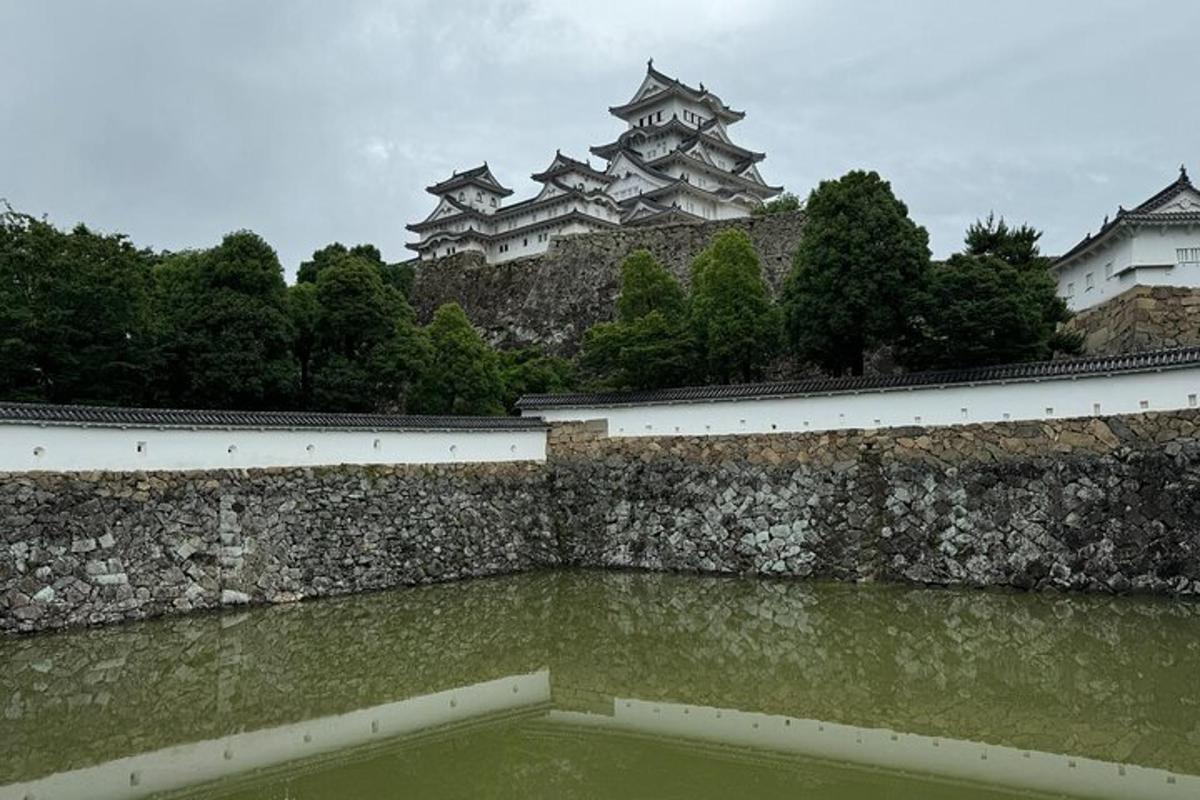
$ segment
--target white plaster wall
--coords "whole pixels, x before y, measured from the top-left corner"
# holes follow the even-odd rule
[[[607,420],[609,436],[626,437],[820,431],[856,428],[898,427],[911,425],[944,426],[1011,420],[1032,420],[1124,414],[1195,407],[1200,389],[1200,366],[1161,372],[1002,384],[921,388],[790,398],[609,407],[581,407],[531,411],[526,414],[554,421]]]
[[[471,462],[545,461],[545,431],[370,431],[141,428],[92,427],[61,425],[0,424],[0,472],[45,471],[115,471],[194,470],[351,464],[433,464]]]
[[[1178,249],[1200,247],[1200,225],[1193,227],[1141,227],[1132,236],[1115,239],[1101,247],[1084,254],[1058,270],[1058,292],[1073,312],[1089,308],[1111,299],[1136,285],[1200,288],[1200,267],[1176,267]],[[1090,290],[1087,286],[1087,276],[1091,272],[1095,284]],[[1106,267],[1110,262],[1113,268],[1111,277],[1106,277]],[[1074,284],[1074,296],[1069,296],[1069,284]],[[1168,269],[1144,267],[1170,265]]]

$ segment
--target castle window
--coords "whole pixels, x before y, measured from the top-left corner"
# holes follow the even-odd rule
[[[662,111],[658,111],[657,114],[657,121],[661,123],[662,117]]]
[[[1094,287],[1094,273],[1090,272],[1085,275],[1086,290],[1091,291]]]
[[[1105,280],[1111,280],[1113,273],[1113,262],[1108,262],[1105,266]]]
[[[1075,294],[1075,286],[1074,282],[1068,282],[1066,290],[1066,298],[1073,298]]]
[[[1179,248],[1177,251],[1177,260],[1178,266],[1200,267],[1200,248]]]

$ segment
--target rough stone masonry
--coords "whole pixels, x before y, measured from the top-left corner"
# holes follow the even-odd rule
[[[466,252],[419,264],[410,298],[420,318],[428,319],[440,304],[458,302],[492,345],[508,347],[539,345],[552,354],[570,355],[577,351],[585,331],[594,324],[611,319],[619,291],[620,263],[634,250],[647,249],[687,286],[692,261],[719,230],[732,227],[747,231],[762,262],[764,275],[772,290],[778,290],[788,272],[802,232],[805,213],[798,211],[774,215],[695,224],[680,224],[623,229],[570,236],[554,240],[548,252],[499,264],[486,264],[480,253]]]
[[[0,630],[12,632],[111,622],[236,604],[280,602],[542,568],[593,567],[1119,593],[1135,592],[1200,598],[1200,411],[1102,418],[925,428],[718,437],[608,438],[595,422],[554,427],[547,464],[467,464],[432,467],[349,467],[150,474],[15,474],[0,477]]]

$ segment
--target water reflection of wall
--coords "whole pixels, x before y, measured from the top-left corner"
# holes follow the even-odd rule
[[[0,786],[0,800],[24,800],[42,798],[61,800],[120,800],[144,797],[284,764],[289,761],[318,758],[442,727],[499,717],[546,706],[550,699],[549,672],[510,676],[351,711],[344,714],[307,719],[278,727],[258,729],[136,754],[76,770],[62,770],[33,781]]]
[[[753,762],[759,775],[779,771],[803,774],[803,782],[827,783],[832,773],[840,784],[857,767],[898,775],[922,796],[935,796],[940,781],[969,782],[973,796],[996,796],[999,790],[1033,791],[1100,798],[1181,798],[1200,792],[1200,776],[974,741],[728,708],[609,697],[604,714],[550,709],[552,674],[545,670],[510,676],[327,716],[149,751],[74,770],[65,770],[24,783],[0,785],[0,800],[52,797],[61,800],[123,800],[168,791],[197,789],[205,798],[254,791],[260,797],[272,784],[292,783],[296,775],[328,774],[341,789],[364,790],[364,761],[386,760],[397,750],[420,750],[429,738],[478,740],[481,729],[503,727],[505,739],[541,738],[540,745],[502,759],[506,786],[532,791],[563,781],[563,770],[554,768],[555,741],[564,737],[594,739],[597,733],[640,736],[615,751],[623,757],[646,750],[646,737],[707,760]],[[407,789],[423,773],[440,773],[439,765],[409,758],[407,770],[391,774],[404,776]],[[595,769],[595,754],[574,753],[568,771],[576,777]],[[473,757],[470,771],[478,784],[498,766],[491,757]],[[821,760],[821,766],[788,760],[793,757]],[[656,763],[653,773],[670,775],[670,769]],[[883,781],[895,789],[894,776]]]
[[[3,783],[182,743],[340,713],[509,675],[550,668],[555,708],[604,712],[614,696],[748,710],[1194,772],[1200,745],[1200,607],[1151,601],[917,590],[635,574],[534,575],[252,611],[9,641],[0,678],[0,740],[13,745],[0,767]]]

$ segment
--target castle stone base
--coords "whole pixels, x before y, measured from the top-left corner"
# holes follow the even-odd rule
[[[1063,327],[1067,330],[1084,334],[1084,352],[1094,355],[1106,355],[1200,344],[1200,290],[1180,287],[1162,287],[1136,286],[1109,301],[1079,313]]]

